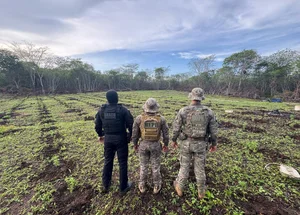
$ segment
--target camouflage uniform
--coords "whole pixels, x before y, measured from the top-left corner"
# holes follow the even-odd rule
[[[213,112],[208,108],[202,105],[200,101],[204,99],[203,92],[202,88],[194,88],[192,92],[189,94],[189,98],[197,102],[181,109],[179,111],[174,121],[173,126],[173,136],[172,141],[176,142],[178,137],[180,141],[179,148],[180,146],[180,168],[178,176],[176,180],[181,190],[183,190],[189,175],[190,165],[193,157],[194,159],[194,171],[196,178],[199,196],[200,194],[204,194],[205,190],[206,175],[205,174],[205,164],[207,141],[207,136],[210,135],[212,146],[216,146],[217,135],[218,125],[215,117]],[[196,110],[202,110],[204,115],[205,121],[203,126],[192,132],[188,125],[190,125],[188,114]],[[193,132],[201,132],[200,137],[193,138]]]
[[[147,179],[149,162],[151,163],[152,171],[152,175],[154,187],[156,189],[155,193],[159,191],[161,187],[162,181],[160,170],[160,163],[162,146],[159,140],[153,141],[145,140],[141,139],[140,143],[138,147],[139,149],[138,154],[139,152],[140,166],[140,174],[139,187],[141,191],[141,188],[145,189],[145,184]],[[133,130],[132,139],[135,146],[138,145],[139,138],[142,137],[141,124],[143,117],[152,116],[158,115],[157,114],[159,106],[153,98],[148,99],[143,107],[145,112],[145,116],[141,115],[137,116],[134,122],[133,126]],[[158,140],[162,134],[163,140],[164,146],[168,146],[169,138],[169,129],[165,119],[163,116],[160,116],[160,122],[158,130],[159,130],[159,135]]]

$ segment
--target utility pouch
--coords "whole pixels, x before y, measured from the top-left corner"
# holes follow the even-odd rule
[[[181,132],[178,138],[180,140],[186,140],[188,138],[187,135]]]

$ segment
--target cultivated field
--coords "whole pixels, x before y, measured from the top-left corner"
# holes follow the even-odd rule
[[[205,199],[198,201],[194,174],[192,172],[184,197],[179,198],[174,191],[172,184],[179,170],[178,151],[171,149],[167,155],[163,155],[162,164],[163,188],[160,194],[153,196],[151,187],[144,196],[139,193],[137,186],[122,198],[118,191],[118,164],[116,159],[113,175],[113,185],[110,193],[102,197],[101,192],[101,176],[103,164],[103,147],[97,140],[97,136],[94,130],[94,116],[101,103],[105,103],[105,93],[91,93],[87,94],[73,94],[53,96],[12,97],[0,94],[0,214],[136,214],[300,214],[300,181],[282,176],[274,164],[268,171],[263,168],[269,163],[282,163],[295,167],[300,173],[300,113],[293,110],[295,104],[266,102],[225,97],[208,96],[203,103],[211,107],[216,113],[220,125],[218,152],[208,154],[206,170],[208,188]],[[187,93],[172,91],[141,91],[137,92],[119,92],[120,101],[136,116],[142,111],[141,107],[147,98],[154,97],[159,101],[162,113],[166,118],[170,127],[177,111],[182,107],[188,104]],[[137,182],[139,170],[138,157],[130,146],[129,165],[129,178]],[[276,109],[280,111],[270,115],[269,112]],[[234,113],[224,113],[230,109]]]

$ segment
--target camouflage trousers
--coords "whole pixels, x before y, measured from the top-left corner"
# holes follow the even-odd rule
[[[161,152],[161,146],[160,142],[142,141],[139,146],[139,150],[140,170],[140,177],[139,184],[145,185],[146,181],[147,181],[148,171],[149,164],[151,164],[152,172],[152,176],[153,184],[156,185],[161,185],[162,181],[160,170]]]
[[[180,168],[179,173],[176,179],[176,180],[183,191],[187,182],[189,175],[191,161],[194,160],[194,171],[197,183],[198,191],[199,189],[202,193],[205,189],[206,177],[205,173],[205,169],[206,147],[206,142],[204,141],[199,141],[187,139],[180,142],[179,147],[180,145]]]

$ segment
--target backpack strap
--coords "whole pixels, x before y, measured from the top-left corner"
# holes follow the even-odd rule
[[[101,111],[101,118],[104,119],[104,113],[105,109],[107,106],[107,104],[103,104],[100,109]]]

